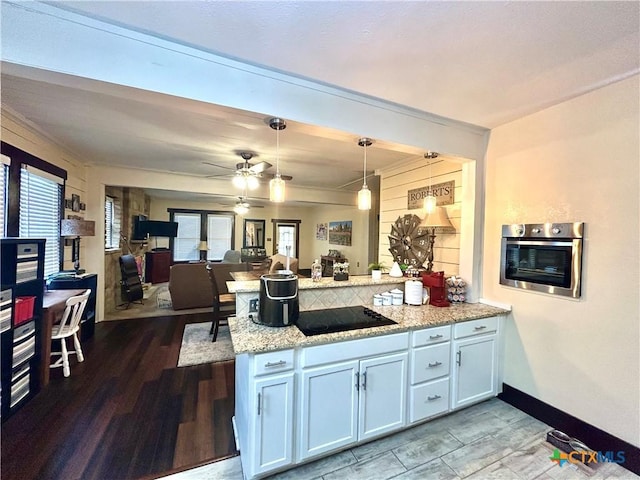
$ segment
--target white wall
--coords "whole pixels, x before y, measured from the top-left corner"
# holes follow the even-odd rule
[[[640,442],[639,222],[639,104],[639,77],[635,76],[495,129],[491,132],[486,167],[486,196],[483,268],[484,297],[513,305],[512,319],[506,327],[505,379],[506,383],[637,446]],[[500,228],[502,224],[546,222],[586,222],[582,298],[578,301],[499,286]]]

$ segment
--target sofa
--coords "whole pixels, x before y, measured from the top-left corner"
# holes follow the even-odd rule
[[[213,307],[213,295],[211,285],[205,263],[196,263],[176,264],[170,267],[169,288],[172,304],[174,310],[208,307]],[[228,293],[226,282],[234,280],[229,273],[233,271],[248,271],[251,265],[244,263],[212,263],[219,291],[222,295]]]

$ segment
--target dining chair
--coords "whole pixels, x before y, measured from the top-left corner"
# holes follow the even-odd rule
[[[63,375],[66,377],[70,376],[69,354],[76,354],[78,362],[83,362],[84,358],[79,339],[77,334],[80,328],[81,318],[87,304],[92,289],[87,289],[84,293],[67,299],[65,309],[60,323],[53,325],[51,340],[60,340],[61,344],[61,351],[52,351],[50,356],[60,355],[60,358],[55,362],[50,364],[50,368],[63,367]],[[72,337],[75,349],[71,351],[67,350],[66,338]]]
[[[238,264],[210,263],[209,261],[205,267],[208,273],[213,295],[213,312],[212,325],[209,333],[213,335],[212,342],[216,342],[221,321],[225,322],[227,318],[235,315],[236,311],[236,297],[235,293],[229,293],[226,287],[226,281],[234,281],[229,272],[236,271],[248,271],[249,264],[243,263]]]

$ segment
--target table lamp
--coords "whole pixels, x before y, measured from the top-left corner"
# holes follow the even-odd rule
[[[80,236],[95,236],[95,221],[78,219],[63,219],[61,222],[61,237],[75,237],[72,241],[72,260],[74,263],[74,267],[76,274],[83,273],[85,271],[80,269]]]
[[[450,231],[456,232],[448,217],[446,210],[442,207],[435,207],[434,211],[426,216],[419,226],[422,227],[426,227],[428,233],[429,243],[427,271],[428,273],[432,272],[434,255],[433,252],[436,235],[436,228],[439,232],[446,233]]]

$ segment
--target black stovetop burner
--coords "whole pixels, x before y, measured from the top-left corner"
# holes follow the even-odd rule
[[[346,307],[330,309],[309,311],[301,311],[296,325],[305,336],[310,336],[379,326],[396,324],[396,322],[366,307],[360,306],[354,307]]]

